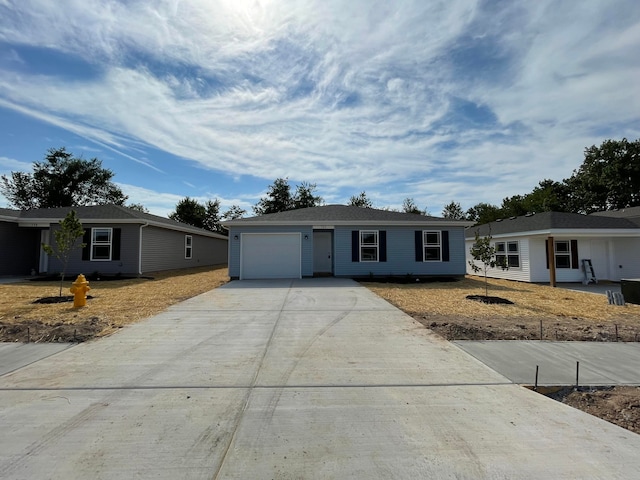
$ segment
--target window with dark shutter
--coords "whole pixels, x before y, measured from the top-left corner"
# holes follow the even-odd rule
[[[423,237],[422,231],[418,230],[419,231],[415,231],[415,261],[418,262],[423,262],[424,260],[424,253],[422,241],[422,235]]]
[[[113,228],[112,255],[112,260],[120,260],[121,242],[121,228]]]
[[[386,230],[385,232],[384,230],[379,232],[379,261],[382,262],[386,262],[387,260],[387,241]]]
[[[442,236],[442,261],[445,262],[449,262],[450,260],[449,234],[449,232],[445,230],[441,232]]]
[[[578,250],[578,241],[576,240],[571,240],[571,268],[574,269],[579,269]]]
[[[352,262],[359,262],[359,231],[355,230],[353,231],[352,232]]]

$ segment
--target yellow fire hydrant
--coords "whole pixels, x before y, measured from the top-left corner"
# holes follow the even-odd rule
[[[92,288],[88,286],[88,282],[83,274],[79,274],[77,278],[73,283],[70,291],[74,296],[74,307],[81,307],[86,306],[86,293]]]

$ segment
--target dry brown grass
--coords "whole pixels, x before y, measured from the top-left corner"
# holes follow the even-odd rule
[[[158,273],[151,279],[144,278],[88,283],[92,290],[87,293],[94,298],[87,300],[87,307],[73,308],[72,303],[44,304],[33,304],[38,298],[59,295],[59,282],[36,282],[28,281],[0,285],[0,323],[5,329],[3,341],[12,340],[6,332],[12,325],[37,323],[40,330],[48,326],[76,326],[80,328],[84,325],[99,324],[100,329],[96,332],[97,336],[106,335],[121,327],[151,316],[160,312],[169,306],[217,287],[229,281],[227,267],[204,267],[200,268]],[[64,282],[63,295],[69,295],[69,288],[74,278]]]
[[[640,320],[640,305],[627,305],[623,307],[609,305],[606,296],[567,290],[562,288],[497,279],[488,279],[488,294],[511,300],[515,305],[491,305],[465,299],[467,295],[485,295],[484,277],[468,276],[459,282],[440,282],[416,284],[387,284],[365,283],[368,288],[409,314],[424,314],[450,315],[466,318],[490,318],[498,316],[525,317],[563,317],[589,319],[599,321],[615,321],[626,318]]]

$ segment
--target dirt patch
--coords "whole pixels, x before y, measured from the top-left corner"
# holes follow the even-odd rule
[[[593,389],[581,388],[577,390],[573,388],[567,388],[546,396],[605,420],[631,431],[640,434],[640,387],[616,386],[617,387],[599,388]]]
[[[200,294],[224,284],[229,280],[226,267],[205,267],[154,274],[153,278],[115,279],[105,282],[90,282],[91,298],[85,307],[74,308],[72,301],[52,304],[33,302],[41,298],[59,296],[59,281],[20,282],[0,285],[0,342],[79,342],[110,334],[122,327],[159,313],[171,305]],[[63,293],[67,293],[74,278],[64,285]]]

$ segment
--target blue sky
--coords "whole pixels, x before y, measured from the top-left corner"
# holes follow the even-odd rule
[[[607,139],[640,138],[640,9],[636,0],[522,1],[420,0],[416,1],[332,0],[120,0],[0,0],[0,174],[31,170],[32,162],[42,160],[48,148],[64,146],[76,155],[101,159],[131,202],[144,204],[152,213],[166,216],[185,195],[203,201],[219,197],[223,210],[234,203],[250,211],[276,177],[287,177],[293,186],[304,181],[315,183],[327,203],[346,203],[350,196],[365,190],[376,207],[399,208],[408,196],[437,216],[451,199],[460,202],[465,210],[479,202],[500,203],[505,196],[528,193],[543,178],[562,180],[582,163],[584,148]],[[1,196],[0,206],[9,206]]]

